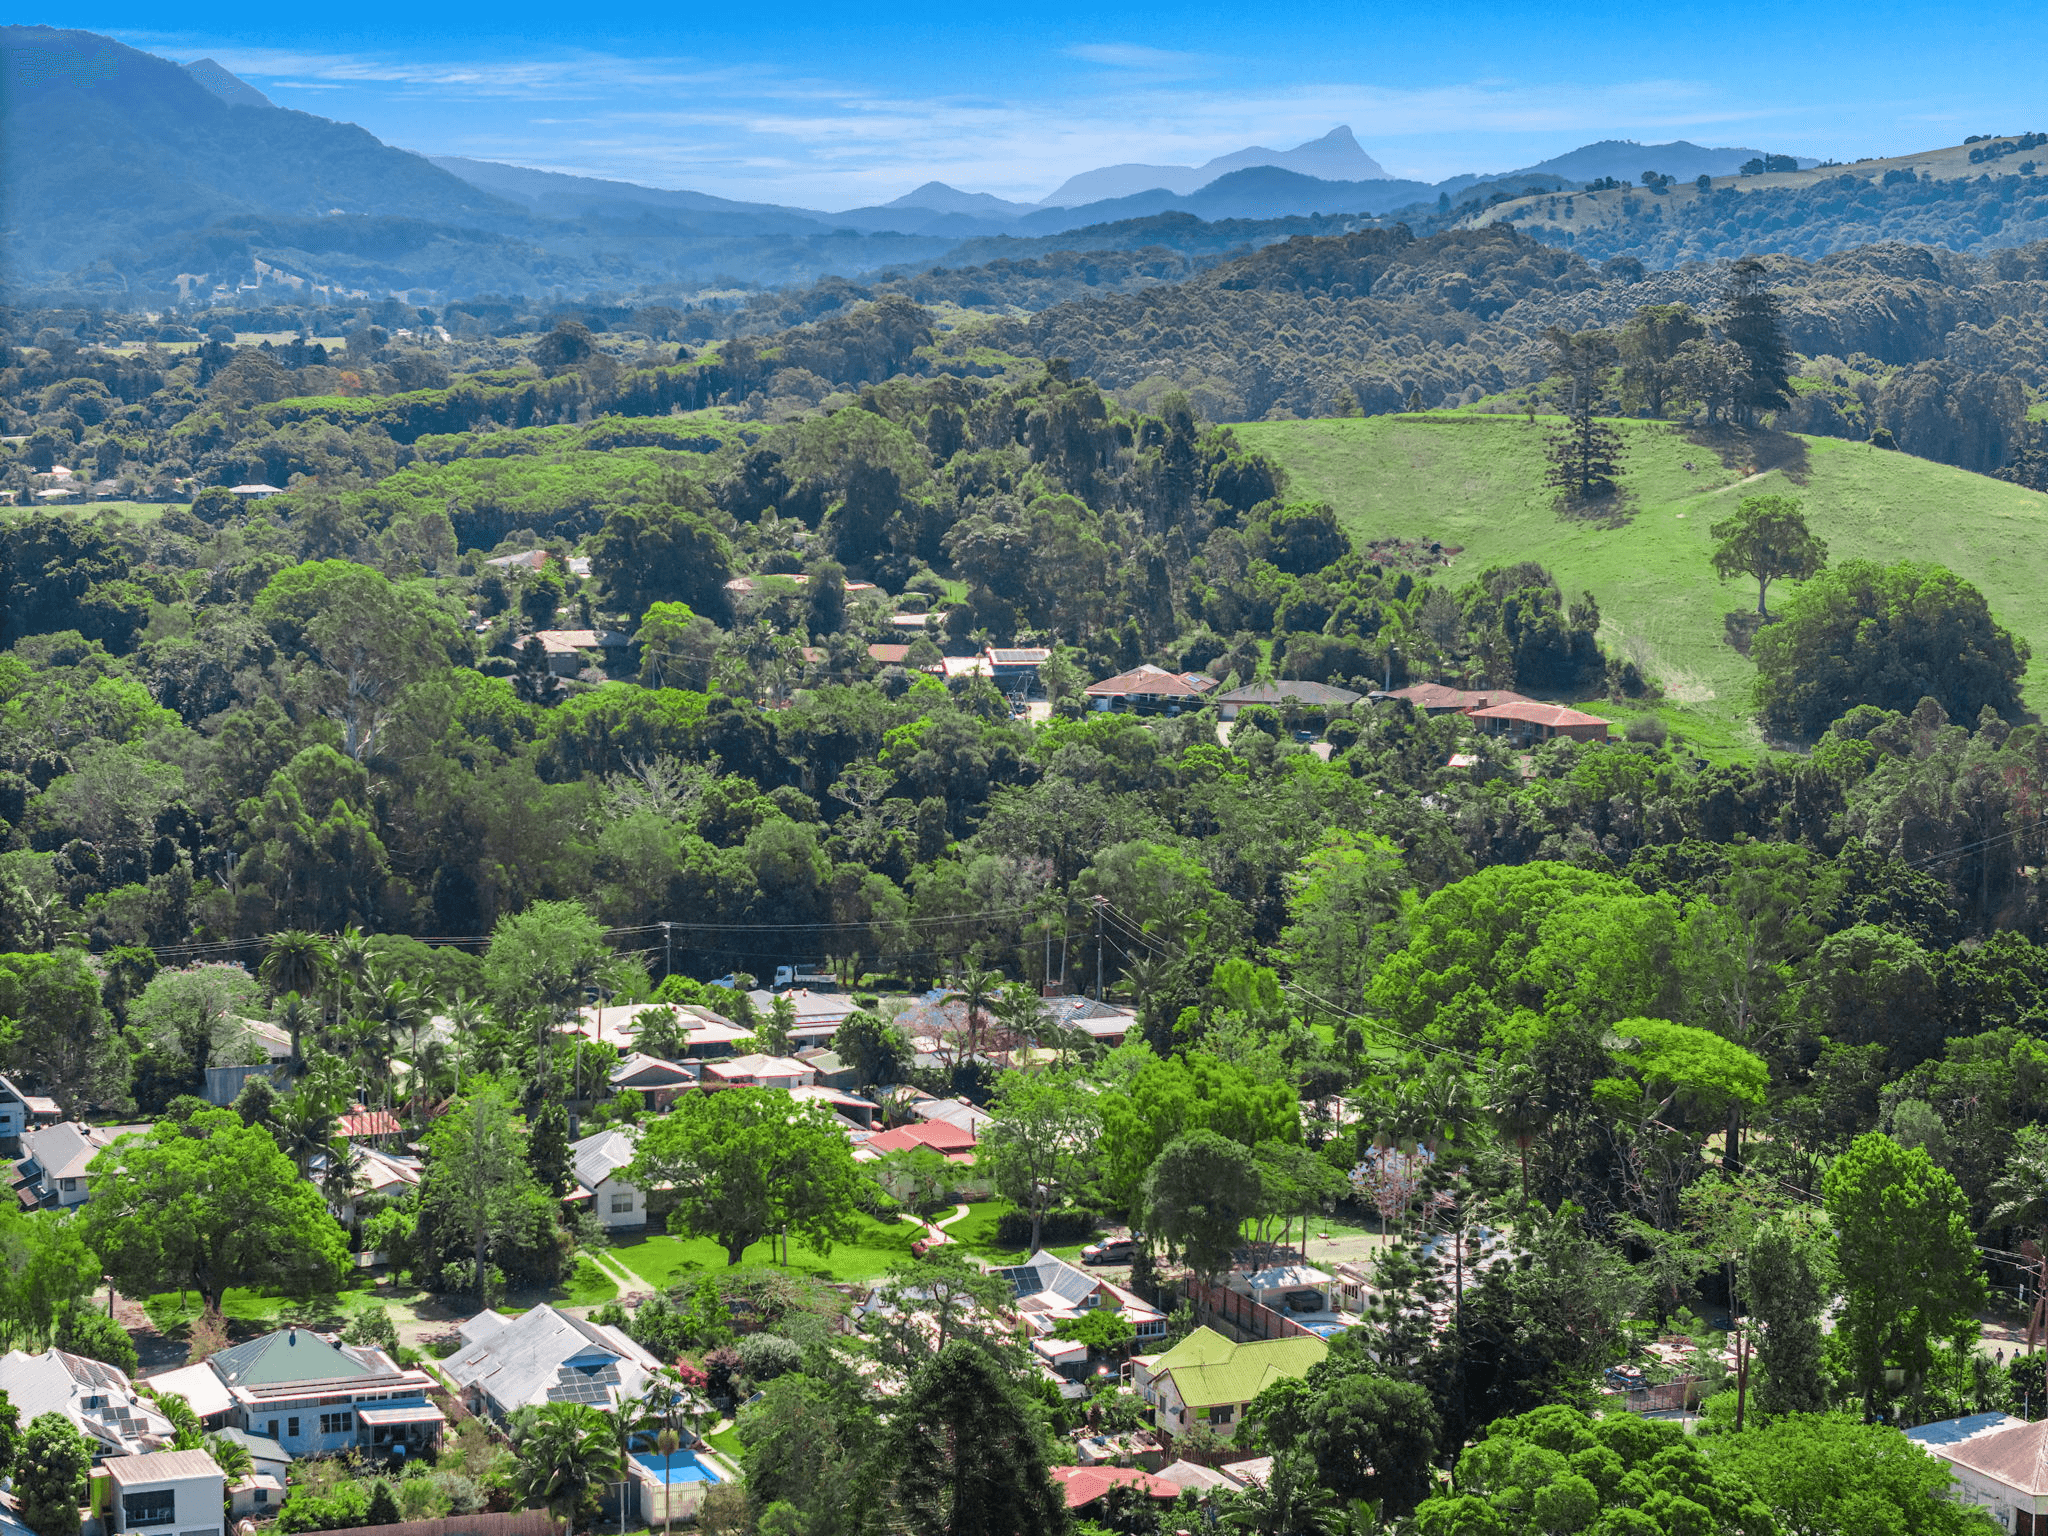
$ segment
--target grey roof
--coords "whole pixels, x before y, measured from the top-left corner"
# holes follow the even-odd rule
[[[47,1411],[60,1414],[101,1447],[127,1455],[154,1448],[173,1433],[167,1418],[136,1396],[125,1373],[112,1366],[52,1348],[34,1356],[18,1350],[0,1356],[0,1391],[4,1391],[26,1424]]]
[[[446,1361],[443,1371],[461,1389],[481,1389],[504,1411],[549,1401],[581,1401],[602,1407],[640,1394],[659,1361],[618,1330],[567,1315],[543,1303],[469,1344]]]
[[[1024,1265],[992,1271],[995,1276],[1007,1280],[1020,1298],[1051,1291],[1070,1303],[1077,1303],[1097,1289],[1100,1283],[1097,1278],[1043,1249],[1029,1257]]]
[[[116,1485],[145,1484],[207,1476],[220,1478],[224,1476],[220,1467],[205,1450],[160,1451],[147,1454],[108,1459],[103,1465]]]
[[[912,1113],[925,1120],[941,1120],[978,1134],[980,1127],[990,1122],[993,1117],[986,1112],[966,1101],[958,1099],[938,1099],[916,1103],[911,1106]]]
[[[92,1136],[87,1128],[74,1121],[65,1121],[57,1124],[26,1132],[20,1137],[24,1162],[33,1161],[45,1179],[83,1176],[86,1165],[104,1146]]]
[[[632,1161],[635,1155],[636,1133],[623,1128],[609,1128],[571,1143],[569,1148],[576,1178],[583,1187],[593,1190]]]
[[[1343,705],[1357,702],[1364,696],[1351,690],[1314,681],[1283,679],[1252,684],[1218,695],[1216,701],[1220,704],[1280,704],[1288,702],[1317,705]]]
[[[272,1467],[283,1468],[288,1466],[292,1459],[291,1454],[283,1448],[280,1441],[274,1437],[259,1434],[234,1426],[226,1426],[211,1433],[224,1440],[230,1440],[240,1444],[248,1451],[257,1471],[262,1471]]]

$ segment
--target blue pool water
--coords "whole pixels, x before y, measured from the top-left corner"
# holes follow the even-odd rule
[[[693,1450],[678,1449],[667,1460],[667,1467],[664,1475],[664,1457],[657,1451],[635,1451],[633,1455],[635,1460],[649,1471],[657,1482],[666,1481],[671,1484],[721,1481],[718,1473],[700,1459]]]

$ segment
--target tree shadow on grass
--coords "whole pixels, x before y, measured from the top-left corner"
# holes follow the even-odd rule
[[[1728,644],[1746,658],[1750,655],[1755,636],[1765,622],[1764,618],[1753,609],[1730,612],[1724,615],[1724,638]]]
[[[1799,486],[1807,483],[1810,471],[1808,444],[1792,434],[1762,429],[1748,429],[1724,424],[1711,427],[1693,427],[1684,433],[1686,440],[1715,453],[1724,467],[1746,475],[1778,471]]]
[[[1609,530],[1622,528],[1631,522],[1637,509],[1637,500],[1632,492],[1619,488],[1605,496],[1581,497],[1561,492],[1555,498],[1555,510],[1560,520],[1590,525]]]

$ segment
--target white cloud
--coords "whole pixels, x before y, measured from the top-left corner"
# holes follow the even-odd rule
[[[1718,135],[1786,121],[1781,108],[1759,109],[1697,80],[1649,79],[1593,84],[1480,78],[1420,88],[1326,79],[1278,87],[1188,87],[1175,81],[1215,67],[1201,56],[1121,42],[1078,44],[1050,56],[1076,62],[1035,93],[914,95],[791,72],[767,64],[575,51],[518,60],[416,59],[264,48],[184,35],[128,35],[128,41],[180,59],[208,55],[264,87],[324,92],[324,105],[407,147],[710,191],[720,195],[837,208],[886,200],[929,178],[1016,198],[1038,198],[1077,170],[1124,161],[1195,164],[1253,143],[1286,148],[1345,122],[1392,173],[1432,180],[1461,171],[1508,170],[1595,138]],[[1106,90],[1102,69],[1119,72]]]

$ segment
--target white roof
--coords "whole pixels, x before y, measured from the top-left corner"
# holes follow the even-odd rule
[[[707,1069],[722,1076],[743,1075],[758,1077],[810,1077],[814,1070],[808,1063],[792,1058],[757,1053],[708,1064]]]
[[[993,1117],[980,1108],[960,1099],[937,1099],[916,1103],[911,1106],[912,1113],[925,1120],[940,1120],[978,1134],[981,1127],[991,1122]]]
[[[583,1401],[603,1408],[640,1395],[661,1362],[619,1330],[568,1315],[544,1303],[471,1342],[444,1363],[444,1374],[461,1389],[478,1388],[505,1410],[552,1401]]]
[[[583,1187],[593,1190],[632,1161],[636,1152],[637,1131],[625,1128],[609,1128],[571,1143],[569,1148],[576,1178]]]
[[[227,1413],[234,1407],[234,1399],[209,1364],[201,1362],[157,1374],[146,1379],[148,1386],[155,1394],[174,1393],[184,1398],[195,1413],[202,1418]]]
[[[223,1471],[205,1450],[194,1449],[158,1451],[148,1454],[111,1458],[102,1464],[117,1486],[160,1483],[204,1477],[224,1479]]]
[[[18,1350],[0,1356],[0,1390],[5,1392],[25,1424],[44,1413],[55,1412],[66,1418],[101,1449],[130,1457],[168,1441],[174,1432],[168,1418],[134,1392],[126,1375],[116,1367],[52,1348],[34,1356]],[[97,1400],[98,1407],[86,1407],[88,1400]]]

